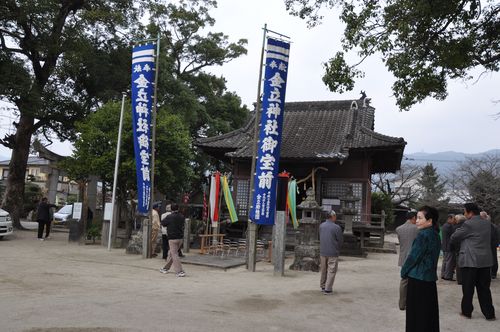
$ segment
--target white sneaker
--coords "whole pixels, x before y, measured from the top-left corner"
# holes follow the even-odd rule
[[[164,274],[167,274],[169,271],[167,269],[163,268],[162,267],[159,271]]]
[[[178,277],[185,277],[186,275],[187,274],[183,271],[181,271],[175,275]]]
[[[44,241],[44,238],[37,238],[39,239],[37,240]]]

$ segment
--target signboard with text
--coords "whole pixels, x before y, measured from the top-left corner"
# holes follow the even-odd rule
[[[151,127],[152,111],[154,92],[155,64],[155,44],[145,44],[147,45],[134,46],[132,54],[132,87],[131,91],[132,105],[132,113],[134,144],[136,167],[138,204],[137,209],[139,214],[146,215],[149,211],[151,195],[151,153],[152,149],[151,144]]]
[[[285,100],[286,84],[288,68],[289,43],[279,40],[268,38],[267,43],[267,52],[265,66],[264,84],[262,105],[260,122],[259,139],[255,171],[253,179],[254,183],[253,206],[251,207],[250,218],[254,223],[265,225],[274,225],[276,199],[277,177],[279,169],[279,162]]]

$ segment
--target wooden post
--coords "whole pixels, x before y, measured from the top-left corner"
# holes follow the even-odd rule
[[[150,219],[147,217],[142,220],[143,245],[142,254],[143,259],[144,258],[151,258],[151,246],[150,248],[151,243],[150,239],[151,235],[151,223]]]
[[[275,230],[275,235],[273,239],[273,256],[274,272],[274,276],[284,276],[285,256],[285,242],[286,230],[285,215],[285,211],[276,211]]]
[[[384,246],[385,236],[385,224],[386,214],[384,210],[382,210],[381,215],[381,224],[382,228],[380,238],[380,244],[382,248]]]
[[[258,225],[252,222],[248,222],[247,235],[247,269],[252,272],[255,272],[256,264],[256,251],[257,235]]]
[[[256,105],[255,110],[253,148],[250,177],[250,186],[249,209],[248,211],[249,215],[247,231],[247,260],[246,269],[252,272],[255,272],[256,262],[256,249],[258,225],[253,222],[250,213],[253,205],[254,183],[255,170],[256,166],[257,150],[259,132],[261,100],[261,92],[262,76],[266,36],[267,30],[267,24],[265,24],[263,30],[263,40],[259,65],[259,73]]]

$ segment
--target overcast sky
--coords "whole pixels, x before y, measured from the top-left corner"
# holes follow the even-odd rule
[[[359,99],[361,90],[365,91],[376,109],[375,130],[382,134],[404,138],[408,142],[404,153],[452,151],[474,153],[500,148],[500,120],[494,120],[492,115],[500,111],[500,104],[494,105],[493,100],[500,99],[500,74],[484,74],[478,82],[474,80],[466,82],[459,81],[449,82],[449,97],[444,101],[428,100],[416,106],[410,112],[400,112],[396,106],[391,89],[394,80],[377,56],[370,58],[360,67],[365,73],[365,77],[358,81],[353,91],[341,95],[328,91],[321,79],[323,72],[323,64],[339,50],[343,27],[333,11],[325,11],[323,24],[311,29],[307,28],[306,22],[288,14],[282,0],[259,0],[247,1],[219,0],[217,8],[210,13],[217,20],[213,31],[221,31],[228,35],[232,41],[242,38],[248,39],[248,54],[221,67],[210,69],[215,73],[223,75],[227,81],[228,89],[237,93],[250,108],[256,98],[260,53],[262,45],[262,28],[266,22],[269,29],[279,32],[290,37],[292,42],[290,54],[286,101],[309,101],[351,99]],[[51,149],[60,154],[67,155],[71,154],[69,144],[55,144]],[[2,135],[9,126],[3,110],[0,119],[0,131]],[[0,150],[0,156],[10,157],[10,152],[2,146]],[[477,77],[480,71],[473,72]],[[357,60],[353,57],[353,63]]]
[[[231,62],[218,70],[227,80],[228,88],[242,97],[244,103],[251,105],[256,99],[260,49],[262,45],[262,28],[266,22],[270,29],[291,37],[292,42],[290,54],[286,101],[315,101],[322,100],[355,99],[360,98],[360,91],[364,90],[372,100],[372,106],[376,107],[375,130],[380,133],[403,138],[408,142],[405,153],[453,151],[470,153],[481,152],[491,149],[500,148],[500,120],[495,121],[491,115],[500,112],[500,104],[494,105],[492,101],[500,98],[500,74],[486,74],[477,82],[449,82],[449,97],[443,102],[430,99],[407,112],[399,112],[392,94],[391,87],[394,81],[391,75],[377,56],[370,58],[359,68],[366,72],[365,78],[358,81],[353,91],[343,94],[331,93],[322,82],[323,69],[322,65],[339,50],[343,27],[334,11],[323,11],[325,18],[322,25],[308,29],[304,20],[288,15],[282,0],[266,0],[242,1],[220,0],[218,8],[212,13],[216,21],[216,30],[225,32],[234,40],[241,38],[248,38],[248,55]],[[352,63],[358,62],[354,56]]]

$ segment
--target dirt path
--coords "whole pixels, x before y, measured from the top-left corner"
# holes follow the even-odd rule
[[[114,249],[110,252],[100,246],[81,246],[67,243],[67,233],[53,233],[53,239],[46,241],[38,241],[33,231],[17,232],[14,237],[0,241],[0,331],[60,332],[162,331],[297,331],[404,331],[405,315],[397,308],[399,279],[396,254],[369,254],[367,259],[341,258],[332,296],[323,296],[319,289],[319,277],[317,273],[286,270],[286,277],[274,277],[272,264],[259,262],[255,273],[247,272],[244,267],[224,271],[200,266],[186,265],[187,278],[177,278],[172,274],[161,275],[157,270],[163,265],[160,258],[145,260],[138,256],[126,255],[124,249]],[[500,320],[488,323],[478,310],[479,306],[476,300],[473,320],[465,320],[458,316],[460,309],[461,290],[456,283],[438,281],[441,331],[500,331]],[[500,282],[497,278],[492,284],[493,301],[500,317]]]

